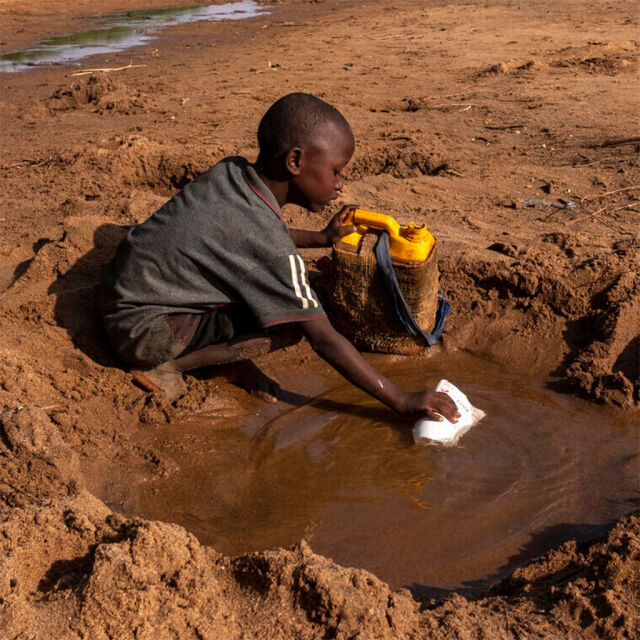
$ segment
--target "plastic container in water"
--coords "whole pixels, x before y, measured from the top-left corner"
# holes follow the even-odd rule
[[[455,403],[461,417],[454,424],[442,416],[442,421],[431,420],[427,418],[423,418],[417,421],[413,430],[414,442],[422,444],[439,443],[446,446],[456,445],[463,434],[485,417],[485,412],[471,405],[465,394],[448,381],[443,379],[437,384],[435,391],[447,393]]]

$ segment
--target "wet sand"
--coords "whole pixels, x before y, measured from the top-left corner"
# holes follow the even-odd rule
[[[640,298],[638,216],[637,18],[634,3],[567,3],[351,2],[279,2],[266,18],[173,26],[157,41],[126,51],[90,58],[73,67],[55,66],[0,76],[2,209],[0,215],[0,636],[36,637],[365,638],[637,638],[639,519],[624,515],[638,500],[637,428],[640,423]],[[452,450],[417,450],[389,412],[339,383],[305,344],[259,360],[259,366],[283,382],[290,393],[281,408],[265,407],[213,370],[187,376],[189,394],[175,405],[141,395],[111,356],[97,324],[96,280],[126,226],[143,220],[180,187],[227,154],[256,155],[255,128],[272,100],[294,89],[314,92],[340,108],[352,125],[358,142],[341,200],[428,225],[440,242],[441,287],[453,307],[443,344],[412,363],[390,356],[366,356],[402,382],[432,387],[441,376],[465,387],[490,417]],[[134,8],[116,0],[93,3],[0,1],[0,53],[32,45],[40,39],[86,29],[95,15]],[[321,228],[332,212],[316,216],[292,207],[285,214],[294,227]],[[117,68],[140,65],[91,77],[71,75],[85,68]],[[460,351],[477,364],[462,371]],[[429,535],[431,555],[415,552]],[[528,200],[577,204],[560,209]],[[317,400],[290,410],[305,394]],[[309,267],[322,252],[304,252]],[[147,0],[135,8],[160,6]]]

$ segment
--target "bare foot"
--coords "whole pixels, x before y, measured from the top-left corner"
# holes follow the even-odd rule
[[[274,403],[278,401],[280,392],[280,385],[263,373],[252,361],[245,360],[234,364],[229,367],[227,377],[229,381],[266,402]]]
[[[140,386],[147,391],[164,393],[172,403],[186,393],[186,386],[183,380],[182,373],[175,368],[169,361],[147,371],[135,370],[130,371],[133,380]]]

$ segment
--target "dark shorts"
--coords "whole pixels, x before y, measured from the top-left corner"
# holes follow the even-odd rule
[[[133,331],[125,324],[105,326],[113,347],[120,358],[132,367],[148,369],[209,345],[227,342],[239,336],[260,331],[255,319],[245,306],[238,304],[229,304],[202,314],[183,313],[162,315],[141,326],[136,325]]]
[[[238,304],[224,306],[204,314],[169,314],[164,317],[173,335],[176,346],[183,347],[176,357],[195,351],[209,345],[227,342],[240,335],[259,331],[256,321],[247,310]]]

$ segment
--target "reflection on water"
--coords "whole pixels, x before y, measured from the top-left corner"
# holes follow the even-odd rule
[[[156,37],[159,28],[199,21],[235,20],[252,17],[264,12],[265,8],[250,0],[244,1],[212,6],[193,6],[131,11],[117,14],[99,19],[97,28],[69,35],[53,37],[42,41],[35,47],[0,55],[0,72],[11,72],[22,71],[36,65],[73,62],[88,56],[109,53],[148,43]]]
[[[273,405],[231,427],[228,422],[200,419],[159,428],[152,437],[152,445],[176,461],[179,469],[166,478],[106,489],[108,502],[128,513],[177,522],[223,553],[234,554],[292,544],[305,537],[316,551],[346,565],[367,568],[395,587],[410,586],[416,591],[433,592],[434,588],[459,590],[501,577],[508,569],[568,537],[594,532],[593,526],[610,521],[629,510],[628,499],[637,497],[637,454],[632,465],[624,462],[639,452],[637,421],[621,434],[607,410],[551,392],[494,369],[476,358],[460,356],[442,363],[407,359],[387,365],[385,373],[405,387],[432,388],[441,376],[454,380],[488,416],[453,448],[414,447],[410,438],[410,426],[396,419],[392,413],[357,390],[330,379],[336,388],[299,407],[282,405],[281,412],[273,417]]]

